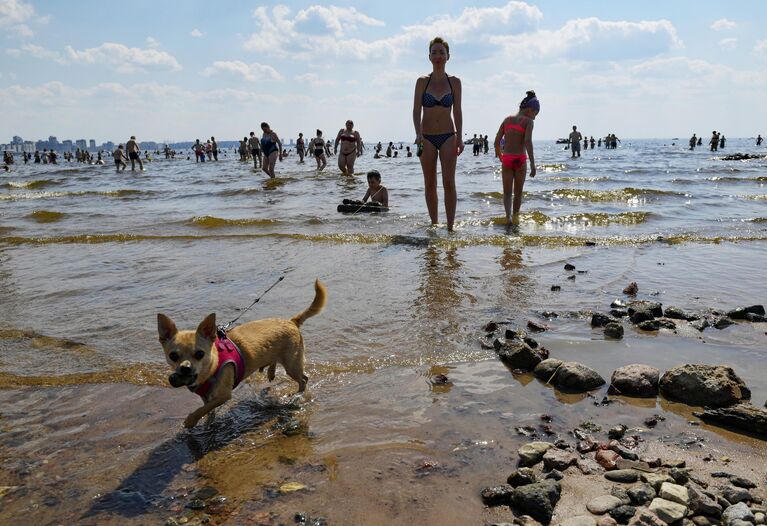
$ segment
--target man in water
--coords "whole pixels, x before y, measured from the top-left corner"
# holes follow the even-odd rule
[[[126,149],[129,158],[131,162],[131,170],[135,172],[135,162],[138,161],[141,171],[144,171],[143,163],[140,157],[140,148],[136,140],[136,136],[131,136],[129,140],[126,143]]]
[[[712,152],[718,150],[719,138],[719,134],[715,131],[712,132],[712,137],[710,140],[710,148]]]
[[[214,160],[217,161],[218,159],[218,146],[216,141],[214,137],[212,135],[211,137],[212,155]]]
[[[698,140],[695,133],[694,133],[692,137],[690,138],[689,143],[689,148],[691,151],[694,150]]]
[[[580,142],[582,139],[582,134],[577,131],[577,126],[573,125],[572,128],[573,131],[569,134],[569,138],[571,147],[572,154],[571,158],[575,158],[577,153],[577,157],[581,156],[580,152],[581,148]]]
[[[759,134],[756,140],[756,146],[761,146],[763,139],[760,134]]]

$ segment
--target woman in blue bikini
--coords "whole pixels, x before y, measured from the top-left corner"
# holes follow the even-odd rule
[[[275,178],[275,166],[277,159],[282,160],[282,145],[280,140],[276,133],[271,129],[268,123],[262,121],[261,126],[263,134],[260,141],[263,158],[262,169],[270,178]]]
[[[457,77],[446,75],[445,65],[449,58],[449,45],[441,37],[437,37],[429,43],[429,58],[433,67],[432,73],[417,80],[414,97],[413,118],[419,155],[424,176],[426,204],[433,225],[438,224],[437,163],[438,158],[441,165],[448,232],[453,230],[457,198],[455,183],[456,158],[461,154],[464,148],[462,138],[461,82]]]

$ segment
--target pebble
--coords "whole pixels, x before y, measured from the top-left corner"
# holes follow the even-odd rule
[[[660,498],[655,498],[650,504],[649,509],[663,521],[669,524],[679,521],[686,515],[686,507],[681,504]]]
[[[520,464],[527,467],[532,466],[541,461],[547,450],[553,447],[553,444],[546,442],[539,442],[532,442],[524,445],[518,449],[518,454],[520,458]]]
[[[756,488],[756,484],[752,481],[743,477],[736,476],[730,478],[730,483],[737,487],[749,489],[752,488]]]
[[[637,481],[639,477],[637,471],[630,469],[624,469],[620,470],[609,471],[604,474],[604,477],[608,480],[615,482],[628,483],[632,483]]]
[[[663,482],[660,488],[659,496],[664,499],[684,505],[686,507],[689,503],[689,497],[687,488],[679,485],[667,482]]]
[[[619,506],[622,505],[621,499],[612,495],[604,495],[591,500],[586,506],[587,510],[592,513],[598,515],[602,515]]]
[[[534,471],[530,468],[523,467],[511,473],[507,479],[507,483],[513,487],[523,486],[529,484],[536,482],[536,476]]]
[[[632,517],[636,514],[636,508],[632,506],[628,505],[622,505],[610,510],[609,515],[614,519],[620,524],[627,524]]]
[[[755,518],[755,523],[758,525],[762,525],[767,524],[767,515],[762,512],[758,512],[754,514]]]
[[[629,488],[627,492],[631,502],[636,505],[643,505],[648,503],[656,497],[656,492],[651,485],[645,483]]]
[[[496,506],[509,504],[511,500],[511,494],[514,488],[509,485],[499,485],[497,486],[487,487],[481,490],[480,495],[484,504],[488,506]]]
[[[603,515],[597,522],[597,526],[617,526],[617,521],[608,515]]]
[[[616,468],[616,461],[621,458],[616,452],[609,450],[599,450],[596,454],[595,459],[600,466],[607,470],[612,470]]]
[[[625,434],[627,430],[626,426],[621,424],[612,428],[608,432],[608,437],[611,439],[618,439],[622,438]]]

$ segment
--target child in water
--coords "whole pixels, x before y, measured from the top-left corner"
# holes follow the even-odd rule
[[[504,197],[503,199],[507,224],[515,227],[519,222],[519,216],[528,158],[530,162],[530,176],[535,177],[536,173],[532,137],[534,121],[540,110],[540,104],[534,91],[528,91],[525,98],[520,103],[519,110],[516,115],[506,117],[499,128],[494,142],[495,154],[502,162],[502,173]],[[501,153],[501,143],[503,139],[503,150]]]
[[[376,203],[383,207],[388,207],[388,192],[386,188],[381,185],[381,175],[376,169],[367,173],[368,189],[362,200],[363,203],[367,202],[369,198],[372,204]]]

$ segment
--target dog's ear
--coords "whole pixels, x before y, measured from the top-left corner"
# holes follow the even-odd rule
[[[197,334],[206,338],[212,342],[216,339],[216,317],[215,313],[211,313],[201,322],[197,329]]]
[[[178,331],[176,326],[174,322],[168,317],[162,313],[158,313],[157,318],[158,325],[159,341],[163,343],[170,340],[176,335]]]

